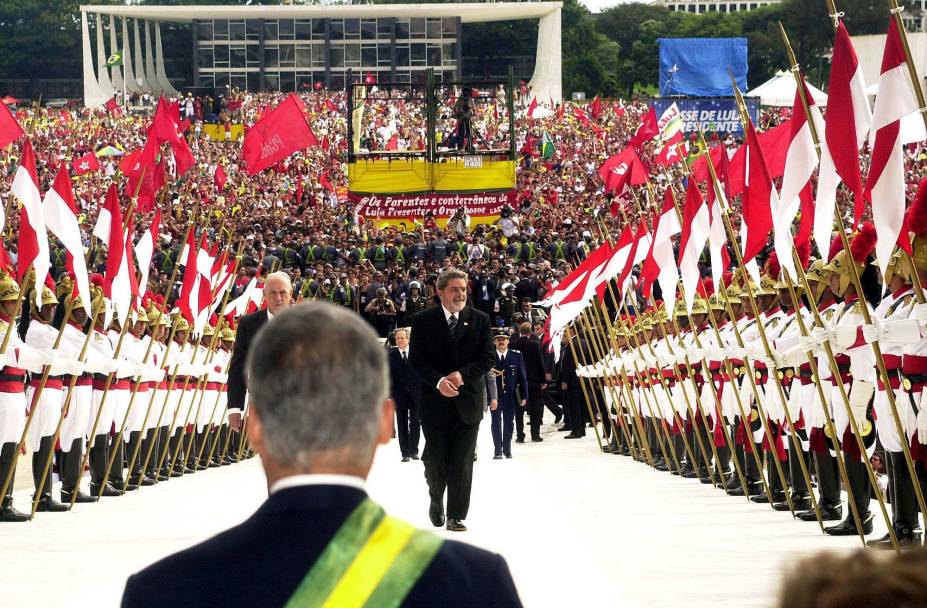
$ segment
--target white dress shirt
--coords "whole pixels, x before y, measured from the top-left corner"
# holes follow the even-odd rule
[[[337,485],[353,487],[366,492],[366,481],[359,477],[347,475],[331,474],[298,474],[285,477],[278,480],[272,484],[269,490],[269,494],[273,494],[281,490],[297,487],[316,485]]]

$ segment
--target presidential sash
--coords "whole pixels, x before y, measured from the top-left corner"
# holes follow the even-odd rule
[[[339,529],[288,601],[285,608],[329,608],[368,607],[386,608],[400,606],[412,588],[430,564],[443,543],[441,538],[431,533],[420,530],[408,523],[385,514],[383,509],[368,498],[361,502]]]

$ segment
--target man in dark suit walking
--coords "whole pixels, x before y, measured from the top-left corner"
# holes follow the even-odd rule
[[[510,339],[509,348],[520,352],[524,363],[527,381],[527,395],[523,395],[527,401],[527,409],[532,442],[541,442],[540,427],[542,423],[544,406],[543,390],[546,386],[546,372],[540,342],[532,337],[532,324],[525,322],[518,327],[519,336]],[[517,437],[516,441],[520,443],[524,441],[525,437],[523,419],[524,410],[520,408],[516,414],[515,420]]]
[[[265,310],[260,310],[242,317],[239,322],[228,372],[227,407],[229,411],[229,429],[237,434],[241,433],[242,423],[242,413],[244,409],[247,390],[245,371],[245,365],[250,347],[258,331],[274,316],[290,306],[292,294],[292,285],[289,275],[284,272],[274,272],[267,276],[263,290],[263,298],[267,305]]]
[[[409,329],[400,328],[394,331],[395,347],[390,349],[388,357],[391,378],[390,393],[395,405],[397,424],[397,434],[403,462],[419,459],[420,424],[419,413],[420,378],[409,362]]]
[[[587,345],[584,339],[567,328],[563,341],[563,351],[560,359],[561,369],[560,376],[561,388],[563,392],[564,408],[568,413],[570,433],[564,437],[568,439],[577,439],[585,436],[586,423],[588,416],[584,411],[585,397],[582,391],[581,380],[576,372],[578,366],[583,362],[577,362],[574,355],[579,356],[586,352]]]
[[[458,270],[447,270],[440,274],[436,283],[440,304],[420,312],[413,320],[410,351],[411,363],[421,377],[420,418],[426,441],[423,457],[431,501],[429,512],[432,523],[436,526],[445,525],[444,494],[447,489],[447,529],[455,531],[466,531],[463,521],[468,513],[472,478],[473,456],[480,421],[483,414],[483,391],[478,387],[496,360],[490,336],[489,316],[467,305],[468,275]]]
[[[206,541],[158,562],[128,579],[122,602],[123,608],[192,606],[217,608],[299,606],[488,606],[511,608],[522,606],[504,558],[462,543],[444,540],[389,515],[366,495],[365,483],[377,447],[391,439],[393,408],[388,396],[386,355],[371,328],[354,313],[329,303],[312,302],[276,314],[253,342],[247,363],[251,411],[248,434],[261,454],[270,497],[248,520]],[[230,576],[229,565],[234,563],[248,576]]]

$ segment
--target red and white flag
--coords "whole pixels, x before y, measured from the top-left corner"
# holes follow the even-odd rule
[[[184,273],[177,305],[182,315],[188,322],[193,323],[199,310],[196,300],[198,299],[198,279],[199,275],[197,270],[198,254],[200,247],[195,238],[194,231],[190,230],[188,241],[185,245],[178,263],[184,266]]]
[[[91,234],[103,243],[109,243],[110,231],[114,207],[118,208],[118,198],[115,184],[111,184],[108,190],[102,205],[100,207],[95,225]]]
[[[272,111],[265,116],[246,132],[242,148],[242,153],[249,175],[254,175],[272,166],[295,152],[319,144],[305,118],[303,104],[295,94],[291,94]]]
[[[91,172],[96,171],[100,169],[100,165],[95,153],[91,151],[74,160],[71,167],[75,174],[76,175],[82,175]]]
[[[108,327],[114,311],[119,320],[124,323],[128,321],[128,313],[132,306],[132,290],[130,273],[125,253],[126,243],[122,222],[122,213],[118,201],[114,201],[109,210],[108,245],[106,266],[103,287],[104,296],[108,299],[110,303],[105,312],[105,322]]]
[[[871,158],[864,197],[872,205],[872,215],[877,235],[875,253],[883,275],[900,235],[905,213],[905,173],[903,145],[924,140],[927,134],[918,111],[919,107],[908,69],[900,35],[895,20],[891,18],[884,52],[879,83],[879,92],[874,105],[870,135]],[[909,245],[905,237],[903,246]]]
[[[726,248],[727,237],[723,219],[723,208],[727,208],[727,201],[724,193],[717,190],[714,181],[708,183],[708,200],[710,223],[708,241],[712,278],[715,291],[719,291],[723,275],[729,265],[729,258]]]
[[[44,285],[50,262],[50,254],[44,217],[41,204],[42,200],[39,189],[34,153],[31,143],[27,140],[23,145],[21,161],[14,178],[11,191],[22,203],[19,227],[19,234],[17,268],[17,277],[21,284],[29,269],[35,267],[35,286]],[[41,289],[35,289],[37,306],[41,306]]]
[[[214,259],[203,243],[199,249],[196,263],[197,273],[196,299],[191,301],[191,308],[195,314],[193,325],[194,333],[198,335],[202,333],[209,319],[211,313],[212,293],[211,275]]]
[[[832,234],[837,188],[842,180],[854,195],[855,209],[854,216],[857,224],[865,205],[860,165],[859,151],[865,143],[872,119],[862,67],[859,62],[847,30],[841,20],[837,26],[832,55],[829,83],[827,112],[824,135],[821,147],[821,154],[814,214],[813,237],[823,260],[827,262]]]
[[[161,210],[156,210],[148,230],[144,233],[135,246],[135,255],[138,262],[140,272],[139,289],[139,302],[144,295],[147,289],[147,284],[149,276],[151,264],[158,240],[159,228],[161,217]]]
[[[792,252],[794,239],[791,231],[791,227],[801,205],[800,195],[811,183],[813,173],[818,164],[818,156],[815,147],[810,123],[802,102],[799,91],[796,91],[791,122],[791,138],[786,158],[781,188],[778,198],[778,209],[773,209],[774,237],[774,247],[781,267],[794,282],[797,278]],[[804,78],[800,74],[800,80],[816,132],[820,132],[823,125],[823,118],[805,84]]]
[[[89,287],[89,282],[79,224],[74,201],[71,182],[66,165],[62,162],[52,187],[47,191],[43,203],[43,210],[45,222],[49,231],[58,238],[67,251],[66,267],[73,274],[79,297],[88,316],[91,314],[91,297]]]
[[[634,235],[632,247],[625,265],[618,277],[618,283],[621,292],[620,295],[623,300],[632,285],[633,279],[633,267],[642,263],[647,256],[651,245],[651,236],[645,221],[642,218]],[[604,283],[597,288],[597,293],[600,299],[604,297],[605,287]]]
[[[673,191],[668,188],[665,194],[663,205],[656,215],[653,226],[653,240],[648,254],[643,263],[641,273],[641,289],[645,297],[650,297],[650,287],[654,281],[658,282],[662,293],[662,297],[668,308],[667,312],[672,315],[672,308],[676,298],[676,288],[679,277],[673,246],[672,237],[680,233],[681,229],[679,218],[676,212]]]
[[[683,219],[679,249],[679,267],[682,281],[685,292],[684,297],[687,311],[691,312],[696,294],[696,288],[701,277],[700,273],[699,260],[709,234],[710,226],[709,208],[705,203],[702,195],[694,179],[690,179],[686,192],[686,199],[682,211]],[[663,300],[667,300],[666,293]]]

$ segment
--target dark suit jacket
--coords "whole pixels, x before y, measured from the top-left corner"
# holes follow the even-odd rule
[[[539,341],[530,337],[524,337],[518,336],[511,339],[508,348],[520,351],[525,365],[528,386],[533,389],[539,389],[541,384],[546,383],[545,370],[543,358]]]
[[[458,315],[458,321],[454,340],[450,335],[442,306],[438,305],[422,311],[413,318],[410,349],[410,361],[421,377],[421,405],[419,413],[423,427],[432,426],[459,419],[466,424],[478,424],[482,417],[484,401],[479,387],[486,373],[494,366],[495,352],[490,336],[490,320],[486,314],[467,305]],[[456,371],[460,371],[464,382],[457,397],[447,399],[436,389],[439,379]]]
[[[343,522],[365,496],[364,491],[346,486],[318,485],[297,487],[276,491],[247,521],[206,541],[151,565],[128,579],[122,602],[123,608],[195,606],[199,608],[275,608],[285,604]],[[477,606],[516,607],[521,605],[505,560],[501,556],[454,541],[446,541],[402,604],[407,607],[470,607]]]
[[[388,359],[391,379],[390,394],[394,400],[397,408],[416,408],[420,400],[421,381],[418,374],[408,360],[403,362],[399,348],[393,347],[388,352]]]
[[[227,408],[240,410],[244,409],[246,392],[245,365],[249,348],[259,330],[268,321],[267,310],[260,310],[242,317],[238,326],[228,373]]]

